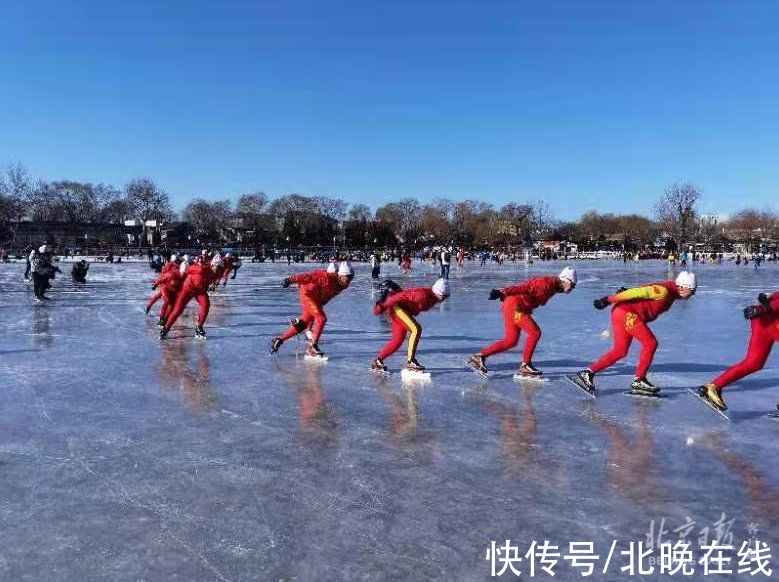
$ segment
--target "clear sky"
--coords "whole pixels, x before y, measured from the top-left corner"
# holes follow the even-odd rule
[[[747,205],[778,208],[779,184],[779,2],[697,0],[649,1],[385,1],[120,1],[5,0],[0,3],[0,162],[21,161],[37,177],[123,184],[134,176],[152,176],[180,208],[192,197],[219,199],[258,189],[274,196],[290,193],[338,196],[375,207],[395,198],[473,197],[499,204],[544,198],[562,219],[574,218],[586,210],[647,213],[665,185],[685,179],[705,190],[704,211],[727,213]]]

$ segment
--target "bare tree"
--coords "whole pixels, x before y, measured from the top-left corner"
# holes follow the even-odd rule
[[[525,236],[530,235],[531,227],[532,206],[528,204],[523,204],[509,203],[501,208],[497,214],[497,219],[499,223],[497,234],[502,243],[514,243],[518,242]]]
[[[531,221],[534,238],[542,238],[548,236],[553,230],[556,224],[554,214],[550,206],[546,201],[539,199],[532,204]]]
[[[240,221],[247,232],[248,240],[254,240],[254,242],[262,238],[262,234],[269,229],[270,225],[269,216],[266,212],[268,198],[266,194],[258,191],[253,193],[241,195],[238,200],[234,215]]]
[[[348,205],[346,202],[340,199],[322,196],[318,196],[313,199],[315,206],[315,211],[325,217],[337,221],[341,221],[345,219]]]
[[[152,180],[144,178],[131,180],[125,187],[125,194],[137,217],[144,223],[151,220],[156,220],[158,225],[163,221],[172,219],[174,215],[168,194],[159,188]]]
[[[78,223],[90,223],[95,221],[100,211],[100,204],[98,195],[92,184],[72,181],[57,181],[49,184],[48,194],[50,195],[54,214],[53,219],[59,222]]]
[[[134,212],[132,205],[126,198],[118,197],[113,200],[108,202],[102,206],[99,217],[100,222],[111,224],[123,224],[125,221],[133,218]]]
[[[731,237],[741,242],[745,242],[750,250],[764,240],[776,238],[779,227],[779,218],[776,212],[769,210],[759,210],[752,208],[748,208],[741,211],[733,215],[728,221],[725,227]]]
[[[268,200],[268,198],[266,194],[262,192],[255,192],[253,193],[241,195],[238,200],[236,207],[236,213],[240,215],[251,216],[257,216],[262,214],[265,210]]]
[[[370,209],[367,205],[363,204],[356,204],[350,208],[347,218],[349,222],[359,222],[366,223],[371,221],[373,217]]]
[[[155,229],[160,229],[162,223],[172,220],[175,215],[172,209],[169,197],[166,192],[158,188],[152,180],[144,178],[139,178],[130,181],[125,187],[125,195],[137,218],[141,219],[141,226],[144,231],[148,228],[146,224],[150,221],[156,221]],[[138,241],[140,246],[142,240],[139,236]]]
[[[211,202],[200,198],[198,198],[189,203],[183,211],[183,218],[192,228],[201,242],[219,239],[222,239],[223,233],[228,226],[233,214],[231,204],[229,200]]]
[[[691,236],[697,214],[697,205],[702,195],[701,191],[689,183],[675,183],[666,190],[654,209],[661,227],[675,242],[677,251],[681,251],[684,247],[684,243],[688,241]]]
[[[0,177],[0,192],[2,200],[2,216],[0,222],[5,221],[6,229],[10,229],[13,239],[21,221],[29,214],[30,202],[33,190],[33,184],[27,171],[20,163],[8,165],[5,176]]]

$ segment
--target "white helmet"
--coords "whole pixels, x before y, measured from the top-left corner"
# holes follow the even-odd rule
[[[224,256],[224,258],[232,258],[232,254],[228,252]]]
[[[217,255],[216,255],[212,258],[211,262],[211,266],[215,267],[219,267],[223,266],[223,260],[221,256]]]
[[[183,257],[183,261],[185,264],[189,264],[191,262],[191,258],[189,254],[184,254]]]
[[[676,284],[678,287],[682,287],[690,289],[695,291],[697,287],[696,275],[692,272],[686,271],[681,271],[676,279]]]
[[[38,250],[39,253],[47,253],[49,249],[47,245],[45,244],[41,246],[40,246]]]
[[[338,268],[335,262],[331,261],[326,270],[327,270],[328,273],[336,273],[338,272]]]
[[[559,279],[564,280],[570,281],[572,284],[577,285],[577,273],[574,267],[567,266],[562,270],[558,276]]]
[[[433,284],[432,289],[433,293],[439,297],[446,298],[450,296],[451,292],[451,288],[449,283],[446,279],[440,278]]]
[[[338,269],[338,275],[341,276],[354,277],[354,271],[350,264],[346,261],[342,261]]]

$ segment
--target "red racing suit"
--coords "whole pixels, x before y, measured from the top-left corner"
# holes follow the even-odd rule
[[[312,343],[317,344],[321,336],[327,319],[322,307],[346,288],[340,281],[337,273],[329,273],[325,270],[316,270],[308,273],[298,274],[290,277],[291,281],[299,286],[299,296],[302,309],[302,313],[299,319],[305,327],[299,328],[292,326],[279,337],[285,341],[306,328],[312,328]]]
[[[375,306],[373,313],[377,314],[387,311],[392,330],[391,340],[383,347],[377,357],[383,360],[396,352],[405,340],[406,334],[410,332],[407,357],[409,361],[414,359],[422,330],[421,326],[414,317],[420,313],[428,310],[440,302],[438,298],[429,287],[409,289],[393,294],[382,303]]]
[[[180,291],[183,283],[183,278],[179,270],[179,266],[172,263],[168,263],[173,265],[173,268],[163,268],[162,273],[154,282],[158,289],[157,295],[160,295],[163,299],[163,303],[160,312],[160,317],[167,318],[174,306],[177,295]]]
[[[194,298],[200,306],[197,322],[201,327],[207,318],[210,307],[210,300],[208,294],[208,289],[214,280],[218,280],[218,275],[212,270],[211,266],[202,262],[195,262],[187,267],[185,277],[181,289],[171,313],[165,323],[165,330],[168,331],[180,316],[189,302]]]
[[[519,285],[505,288],[501,290],[504,298],[502,308],[505,331],[504,339],[496,342],[480,352],[484,358],[511,349],[517,345],[521,331],[525,332],[527,336],[523,352],[523,362],[531,363],[535,349],[541,337],[541,331],[531,314],[535,308],[545,305],[551,297],[560,291],[557,276],[546,276],[533,278]]]
[[[167,261],[163,266],[161,272],[161,276],[163,276],[172,270],[178,270],[180,266],[172,261]],[[164,296],[162,290],[158,290],[150,299],[147,305],[147,311],[149,311],[158,300]],[[159,286],[159,277],[154,283],[155,285]],[[163,315],[161,310],[161,316]]]
[[[231,257],[224,257],[223,260],[223,269],[222,278],[223,286],[226,286],[228,277],[233,270],[234,262]]]
[[[739,380],[744,377],[762,369],[773,347],[774,342],[779,341],[779,291],[770,295],[768,307],[760,306],[762,314],[751,320],[751,334],[746,356],[742,361],[727,370],[713,381],[718,388],[722,388]]]
[[[611,316],[614,344],[613,348],[588,368],[595,374],[609,367],[626,356],[634,338],[641,342],[641,350],[635,375],[639,378],[645,378],[658,346],[657,339],[647,325],[669,309],[680,296],[675,281],[665,281],[652,283],[617,293],[607,298],[608,302],[614,305]]]

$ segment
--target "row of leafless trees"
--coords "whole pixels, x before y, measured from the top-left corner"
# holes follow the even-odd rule
[[[593,210],[585,213],[578,221],[563,223],[556,220],[548,204],[543,201],[507,204],[499,208],[477,200],[453,201],[442,197],[424,205],[414,198],[405,198],[381,206],[374,212],[365,204],[350,205],[338,198],[292,194],[271,199],[260,191],[243,195],[235,201],[194,199],[182,210],[180,217],[198,240],[229,241],[239,236],[244,243],[274,243],[278,245],[306,245],[342,243],[352,246],[399,246],[417,247],[429,244],[450,244],[472,246],[515,245],[552,237],[588,244],[624,244],[632,249],[655,242],[662,235],[669,237],[681,248],[692,242],[714,242],[726,238],[747,241],[779,237],[777,214],[773,210],[743,210],[724,223],[698,213],[701,192],[690,184],[674,184],[663,193],[652,216],[602,214]],[[51,182],[32,179],[21,165],[11,165],[0,177],[0,240],[4,240],[20,222],[28,220],[65,223],[120,223],[129,219],[169,223],[177,219],[168,195],[149,179],[133,179],[121,189],[108,185],[63,180]]]
[[[25,220],[44,222],[75,223],[120,223],[129,219],[168,221],[175,217],[168,195],[157,187],[153,181],[146,179],[137,179],[129,181],[122,190],[110,185],[85,183],[67,180],[47,182],[39,179],[33,180],[23,166],[14,163],[0,177],[0,224],[13,225]]]

